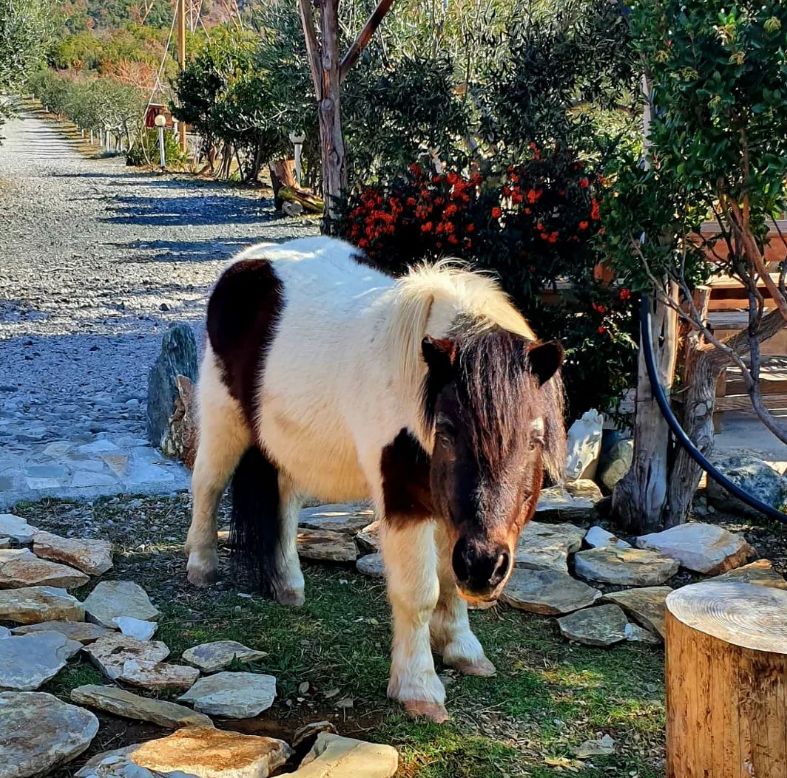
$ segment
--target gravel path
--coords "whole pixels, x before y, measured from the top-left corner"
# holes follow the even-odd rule
[[[145,435],[144,409],[148,370],[158,351],[161,335],[172,322],[191,323],[201,343],[205,297],[227,257],[253,242],[282,240],[315,232],[315,223],[276,217],[270,203],[255,191],[200,181],[194,178],[140,173],[125,167],[121,159],[87,160],[49,124],[29,112],[4,126],[5,139],[0,146],[0,466],[0,491],[12,487],[7,478],[20,470],[8,457],[29,455],[33,445],[68,441],[84,444],[112,435],[140,439]]]

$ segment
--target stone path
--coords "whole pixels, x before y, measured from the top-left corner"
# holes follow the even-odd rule
[[[0,510],[18,501],[50,496],[88,498],[120,492],[147,493],[171,492],[187,487],[187,473],[146,445],[145,430],[146,377],[167,327],[179,321],[193,326],[199,343],[206,296],[227,257],[253,242],[283,240],[315,232],[315,223],[275,217],[269,203],[253,190],[229,187],[191,178],[142,174],[125,167],[121,159],[87,160],[46,122],[29,113],[4,125],[5,139],[0,147],[0,463]]]

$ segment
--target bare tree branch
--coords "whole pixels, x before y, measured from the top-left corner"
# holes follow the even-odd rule
[[[304,33],[308,60],[318,102],[322,93],[321,61],[320,48],[316,35],[314,18],[311,5],[311,0],[298,0],[298,7]]]
[[[394,0],[380,0],[377,6],[367,20],[363,28],[353,42],[341,61],[340,68],[340,80],[343,81],[349,71],[357,61],[363,51],[368,45],[375,32],[390,9],[393,4]]]

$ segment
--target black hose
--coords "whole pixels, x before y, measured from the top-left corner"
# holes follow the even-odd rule
[[[787,515],[747,493],[718,470],[693,443],[680,424],[674,413],[659,381],[653,353],[650,299],[643,294],[640,303],[640,321],[642,346],[652,392],[668,425],[678,441],[691,457],[711,478],[744,503],[768,517],[783,523],[787,523]]]

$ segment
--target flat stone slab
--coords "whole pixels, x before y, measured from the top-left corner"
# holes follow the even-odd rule
[[[113,618],[113,624],[125,635],[143,641],[151,639],[155,633],[158,627],[157,622],[147,621],[128,616],[122,616]]]
[[[37,632],[48,631],[59,632],[69,639],[83,644],[87,644],[114,632],[98,625],[86,622],[68,621],[47,621],[39,623],[17,627],[12,630],[15,635],[33,634]]]
[[[123,672],[125,663],[130,660],[153,662],[161,662],[169,656],[169,649],[165,644],[159,641],[139,641],[121,634],[117,633],[100,638],[93,643],[83,647],[83,651],[98,668],[111,680],[117,680]]]
[[[558,615],[572,612],[590,606],[601,596],[601,592],[565,573],[553,570],[537,570],[515,569],[512,574],[500,598],[505,603],[515,608],[544,615]]]
[[[13,634],[11,630],[5,627],[1,626],[0,627],[0,639],[4,639],[9,637]]]
[[[128,616],[142,620],[157,620],[160,612],[153,605],[144,589],[134,582],[128,581],[100,581],[83,603],[88,620],[109,628],[114,628],[113,620],[117,617]]]
[[[381,523],[378,521],[374,521],[356,534],[355,538],[358,546],[362,552],[369,553],[375,553],[380,551],[380,535]]]
[[[215,729],[210,727],[183,727],[167,737],[131,746],[94,757],[76,774],[76,778],[266,778],[284,764],[292,753],[290,747],[282,740]]]
[[[299,556],[313,561],[348,562],[355,562],[358,556],[358,549],[353,536],[345,532],[326,530],[299,529],[297,537],[297,544]]]
[[[178,700],[191,703],[196,710],[208,715],[240,719],[254,717],[271,707],[276,696],[276,678],[270,675],[241,672],[220,672],[210,676],[201,678]]]
[[[374,577],[381,578],[385,576],[385,571],[383,559],[381,553],[373,553],[360,557],[356,562],[356,569],[361,573],[370,577]]]
[[[632,548],[631,544],[619,538],[615,535],[600,526],[596,525],[589,529],[584,539],[585,543],[589,546],[593,548],[612,546],[619,548]]]
[[[539,519],[559,519],[565,521],[586,521],[592,518],[595,514],[596,499],[588,496],[573,496],[566,489],[559,486],[543,489],[538,500],[535,517]]]
[[[18,545],[29,545],[38,529],[30,524],[24,519],[9,513],[0,513],[0,537],[8,538]]]
[[[37,586],[49,586],[67,589],[81,586],[89,581],[89,576],[71,567],[40,558],[26,549],[0,549],[0,588],[4,589]]]
[[[673,591],[671,587],[665,586],[658,586],[624,590],[605,594],[602,602],[609,602],[619,605],[630,616],[641,625],[652,632],[656,633],[663,638],[665,631],[665,605],[666,597]]]
[[[357,778],[390,778],[398,771],[398,753],[392,746],[367,742],[341,736],[328,732],[320,732],[312,748],[302,761],[300,766],[292,775],[301,778],[329,778],[343,776]]]
[[[692,522],[673,527],[661,532],[648,534],[637,538],[635,543],[639,548],[653,549],[668,557],[675,559],[684,567],[693,571],[713,575],[724,573],[743,564],[756,555],[755,551],[741,535],[734,534],[719,526],[696,522]]]
[[[83,621],[85,614],[82,603],[68,593],[65,589],[45,586],[37,586],[18,589],[0,590],[0,620],[23,624],[31,624],[48,620],[60,620]]]
[[[569,523],[550,524],[531,520],[522,531],[515,552],[515,567],[529,569],[550,569],[568,573],[567,559],[569,554],[578,551],[581,547],[585,531]]]
[[[624,586],[653,586],[661,584],[677,573],[680,565],[677,561],[651,550],[637,549],[623,549],[612,546],[607,546],[578,552],[574,558],[575,572],[579,577],[588,580]]]
[[[176,665],[164,662],[138,660],[132,659],[124,662],[122,670],[117,679],[121,682],[155,691],[171,690],[186,691],[196,682],[200,675],[199,670],[191,666]]]
[[[65,563],[89,575],[98,576],[112,568],[112,545],[108,541],[89,539],[76,539],[66,538],[47,532],[37,532],[33,538],[33,553],[43,558]]]
[[[629,621],[624,612],[619,606],[612,604],[607,604],[580,610],[558,619],[558,625],[563,636],[570,640],[587,645],[605,647],[621,642],[626,639],[625,629]]]
[[[236,641],[228,640],[223,640],[198,645],[183,651],[182,658],[188,663],[206,673],[212,673],[222,670],[235,661],[243,663],[260,661],[268,656],[267,652],[260,651],[252,649]]]
[[[32,692],[1,692],[0,697],[0,777],[5,778],[23,778],[47,775],[57,767],[72,760],[87,749],[98,731],[99,723],[95,715],[81,708],[63,702],[51,694]]]
[[[707,580],[712,582],[727,583],[746,583],[780,589],[787,590],[787,581],[782,574],[773,569],[773,563],[769,560],[761,559]]]
[[[374,521],[374,511],[366,506],[362,506],[347,504],[332,504],[302,509],[299,519],[299,527],[305,529],[338,531],[353,535],[367,526]]]
[[[133,720],[147,721],[166,728],[174,729],[186,726],[198,726],[209,727],[213,725],[210,718],[187,707],[163,700],[144,697],[114,686],[86,685],[71,690],[71,699],[74,703]]]
[[[14,636],[0,641],[0,689],[23,691],[33,691],[54,677],[66,664],[68,660],[81,649],[81,643],[69,640],[60,632],[39,632],[30,635]]]
[[[636,624],[629,622],[626,626],[624,630],[627,642],[638,642],[657,645],[661,643],[662,641],[660,636]]]

